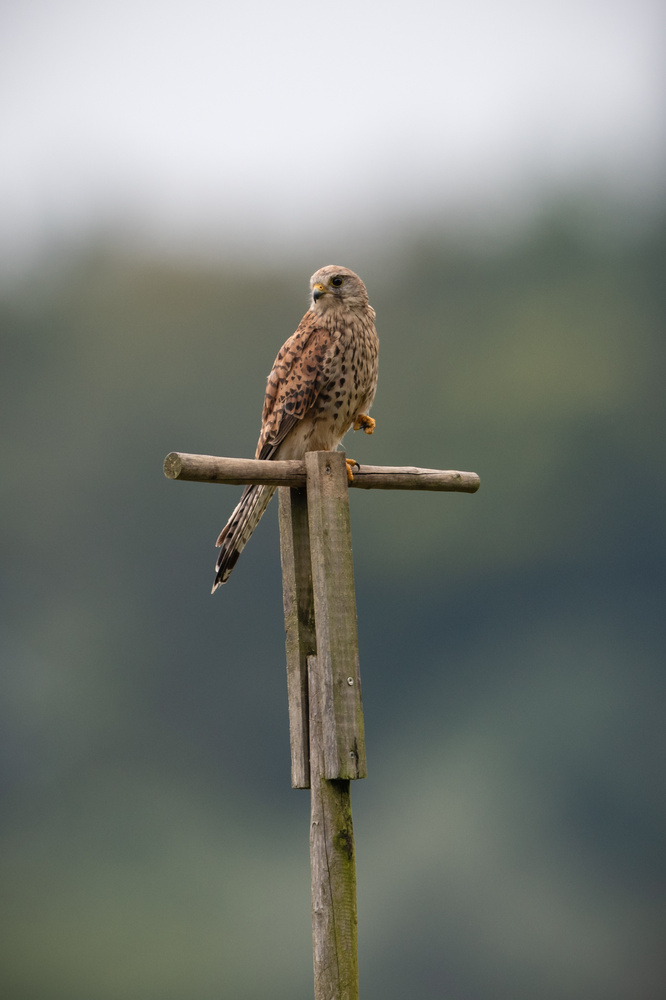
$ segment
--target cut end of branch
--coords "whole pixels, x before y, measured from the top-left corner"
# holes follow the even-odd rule
[[[172,452],[167,455],[164,461],[164,473],[167,478],[174,479],[178,479],[182,471],[182,463],[180,455],[176,452]]]

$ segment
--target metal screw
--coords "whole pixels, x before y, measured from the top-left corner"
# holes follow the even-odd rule
[[[354,681],[353,677],[349,676],[347,679],[347,682],[349,686],[353,686],[354,682]]]

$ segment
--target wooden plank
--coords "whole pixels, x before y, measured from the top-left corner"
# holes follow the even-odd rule
[[[316,653],[316,640],[306,490],[279,488],[279,516],[286,642],[287,675],[291,753],[291,780],[293,788],[310,788],[307,657]]]
[[[311,817],[310,840],[313,944],[315,1000],[358,1000],[357,906],[356,901],[356,869],[349,780],[326,780],[324,773],[323,709],[319,699],[324,686],[317,656],[310,656],[308,662],[310,697]]]
[[[366,777],[365,743],[358,652],[357,623],[346,468],[344,452],[314,452],[306,454],[308,508],[316,630],[317,658],[322,685],[320,701],[322,707],[325,774],[327,779],[353,779]]]
[[[256,484],[298,487],[306,486],[306,474],[304,461],[262,461],[251,459],[240,459],[172,452],[165,458],[164,471],[167,478],[176,480],[239,485]],[[365,465],[355,469],[351,488],[366,489],[396,489],[475,493],[481,485],[477,473],[452,470],[437,470],[412,467],[385,467]]]

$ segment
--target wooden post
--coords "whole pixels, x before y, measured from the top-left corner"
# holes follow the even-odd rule
[[[310,656],[308,660],[310,703],[310,717],[311,819],[310,840],[314,991],[315,1000],[359,1000],[358,973],[356,881],[355,853],[349,779],[328,779],[325,774],[324,731],[325,714],[320,698],[325,685],[318,656]]]
[[[357,920],[355,855],[350,796],[350,780],[366,776],[366,768],[348,496],[348,486],[364,489],[408,489],[474,493],[481,485],[476,473],[440,470],[362,466],[348,485],[344,452],[307,453],[304,461],[274,462],[172,453],[165,459],[164,470],[168,478],[192,481],[241,484],[256,483],[280,486],[280,527],[289,704],[292,786],[311,789],[311,822],[310,837],[315,1000],[358,1000]]]
[[[279,488],[279,511],[284,613],[285,619],[287,674],[291,754],[291,782],[293,788],[310,788],[309,703],[307,658],[316,653],[315,616],[308,521],[307,498],[305,489]]]
[[[343,453],[318,452],[306,455],[307,490],[280,489],[280,520],[288,679],[292,778],[293,787],[311,787],[311,817],[310,842],[313,948],[315,1000],[358,1000],[358,967],[355,853],[351,810],[350,779],[365,776],[366,772],[346,466]]]
[[[324,748],[325,775],[329,779],[355,779],[367,776],[359,665],[356,610],[346,465],[344,452],[312,452],[305,456],[316,628],[318,671],[322,686],[320,694]]]

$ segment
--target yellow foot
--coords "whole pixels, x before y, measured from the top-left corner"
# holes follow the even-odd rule
[[[365,414],[358,414],[352,429],[355,431],[363,429],[366,434],[373,434],[376,423],[376,421],[371,417]]]
[[[353,474],[352,470],[354,466],[360,469],[359,463],[355,460],[348,458],[346,459],[347,475],[349,484],[353,481]]]

